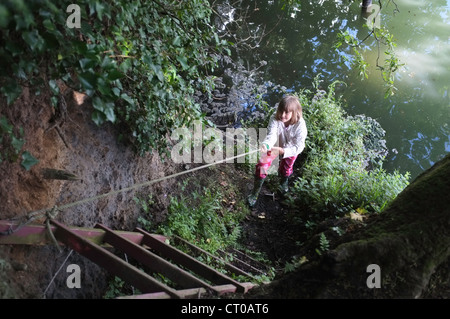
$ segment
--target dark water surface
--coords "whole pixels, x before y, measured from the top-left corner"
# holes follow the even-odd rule
[[[364,58],[369,64],[369,78],[362,80],[360,75],[342,58],[350,52],[345,49],[338,51],[333,48],[339,32],[347,31],[361,40],[369,33],[364,25],[367,21],[362,16],[359,1],[323,1],[302,1],[300,7],[290,11],[282,10],[279,1],[242,1],[241,10],[245,8],[248,16],[246,28],[240,31],[255,35],[264,35],[260,41],[254,41],[254,46],[241,56],[245,62],[258,67],[261,61],[268,62],[257,70],[261,83],[268,82],[284,86],[293,90],[305,87],[310,88],[314,78],[320,73],[324,87],[336,80],[343,81],[347,85],[337,85],[337,95],[341,97],[349,114],[365,114],[376,119],[386,131],[387,146],[390,150],[384,166],[388,171],[410,172],[413,178],[450,152],[450,0],[408,0],[384,1],[379,16],[379,23],[393,34],[397,46],[395,51],[401,62],[405,64],[396,74],[396,93],[388,98],[384,97],[386,89],[376,65],[378,50],[374,38],[368,38],[364,43]],[[266,97],[273,104],[280,98],[280,92],[273,92]],[[378,9],[378,1],[374,1],[374,14]]]

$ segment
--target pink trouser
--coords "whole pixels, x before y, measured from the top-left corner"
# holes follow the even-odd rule
[[[268,157],[263,160],[265,161],[259,160],[256,165],[255,176],[258,178],[263,179],[267,177],[268,171],[272,163],[272,161],[276,158],[270,157]],[[279,167],[279,174],[284,177],[289,177],[293,172],[293,166],[297,156],[291,156],[293,157],[289,157],[281,159]]]

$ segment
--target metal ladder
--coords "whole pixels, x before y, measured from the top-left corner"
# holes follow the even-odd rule
[[[97,224],[94,228],[68,227],[57,221],[50,219],[50,228],[58,243],[65,245],[107,270],[110,274],[115,275],[139,290],[141,294],[120,298],[146,298],[150,299],[163,298],[199,298],[204,294],[221,295],[228,293],[245,293],[257,284],[248,281],[242,283],[229,277],[233,275],[240,275],[250,279],[254,279],[254,273],[260,274],[264,273],[263,265],[247,256],[241,259],[237,256],[232,258],[239,267],[211,254],[179,237],[175,236],[169,239],[184,245],[197,254],[202,254],[220,263],[230,276],[209,266],[188,254],[167,243],[169,238],[161,235],[151,234],[138,227],[135,232],[121,231],[115,231],[101,224]],[[35,224],[23,226],[10,234],[4,236],[0,235],[0,244],[17,244],[40,245],[50,243],[51,237],[46,226]],[[19,227],[13,223],[5,221],[0,221],[0,233]],[[118,252],[124,253],[139,263],[142,267],[137,267],[117,256]],[[160,273],[173,283],[171,287],[157,280],[151,273]],[[249,260],[253,261],[253,265],[249,264]]]

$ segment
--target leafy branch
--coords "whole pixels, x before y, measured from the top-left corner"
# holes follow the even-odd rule
[[[168,147],[166,136],[176,127],[187,125],[195,120],[204,118],[194,97],[196,91],[211,92],[214,88],[212,73],[217,66],[218,56],[227,52],[226,42],[219,40],[215,29],[210,22],[212,10],[207,0],[183,1],[161,0],[155,1],[125,0],[113,0],[101,3],[93,0],[79,0],[81,28],[71,28],[66,25],[67,14],[66,9],[71,0],[63,0],[55,4],[48,0],[4,0],[0,6],[0,32],[2,36],[0,43],[0,93],[6,97],[7,105],[12,105],[21,94],[23,86],[28,86],[36,94],[51,92],[51,102],[57,101],[58,90],[51,84],[60,80],[71,89],[88,94],[92,103],[92,120],[99,125],[110,121],[119,127],[123,138],[128,139],[140,154],[154,149],[165,155]]]
[[[395,52],[396,43],[395,43],[393,35],[385,28],[377,25],[369,20],[365,26],[369,28],[370,32],[361,40],[350,34],[347,30],[338,34],[338,40],[334,46],[337,51],[341,46],[345,44],[351,49],[352,57],[350,58],[344,55],[343,58],[345,61],[350,62],[352,66],[359,70],[359,75],[363,78],[368,78],[367,70],[369,65],[365,60],[362,53],[362,44],[372,37],[376,40],[377,49],[376,68],[380,70],[382,78],[387,88],[385,92],[385,98],[394,94],[396,89],[395,84],[395,74],[398,69],[403,66]],[[376,21],[383,7],[381,0],[378,1],[379,11],[376,12],[374,19]],[[394,1],[389,0],[388,4],[392,2],[395,6],[394,13],[399,12],[398,6]],[[382,56],[382,46],[384,46],[384,63],[379,63]]]

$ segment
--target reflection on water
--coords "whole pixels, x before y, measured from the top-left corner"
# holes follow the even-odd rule
[[[395,40],[398,46],[396,52],[402,62],[406,64],[397,74],[396,79],[397,94],[387,99],[381,99],[380,82],[371,84],[372,93],[366,103],[360,103],[359,93],[348,97],[348,102],[353,112],[360,112],[375,116],[386,130],[387,134],[388,145],[398,150],[398,154],[391,152],[385,167],[391,170],[396,169],[403,171],[409,170],[415,176],[432,165],[450,151],[448,145],[450,134],[448,127],[450,116],[450,101],[448,93],[450,78],[450,22],[448,18],[450,7],[450,2],[442,1],[421,1],[401,0],[396,2],[400,11],[394,14],[392,10],[385,8],[382,12],[381,19],[395,36]],[[368,55],[368,60],[373,58],[376,52],[372,50]],[[355,81],[356,87],[363,88],[363,83]],[[370,107],[365,107],[371,101],[377,101]],[[371,75],[375,74],[377,70],[372,70]],[[349,96],[344,91],[343,96]]]
[[[426,163],[427,167],[433,165],[435,163],[430,159],[431,155],[431,152],[433,148],[433,143],[439,141],[440,139],[439,137],[431,138],[419,132],[415,138],[408,140],[409,144],[409,152],[405,150],[404,155],[407,157],[422,169],[423,171],[426,167],[423,167],[422,163]]]
[[[399,89],[399,94],[389,99],[392,104],[401,103],[402,107],[395,112],[390,113],[391,117],[402,119],[407,123],[401,132],[394,126],[388,128],[392,143],[402,146],[403,153],[391,158],[390,167],[397,167],[410,170],[416,175],[421,171],[430,167],[446,153],[449,152],[448,143],[450,136],[448,125],[450,117],[450,101],[448,94],[450,79],[449,69],[450,65],[450,22],[448,18],[450,4],[445,1],[412,1],[396,1],[401,11],[397,16],[386,16],[388,26],[396,35],[398,47],[397,52],[400,58],[407,65],[397,75],[397,85]]]
[[[300,6],[288,13],[283,11],[277,1],[249,1],[241,1],[250,16],[248,28],[269,30],[262,41],[246,57],[241,51],[241,57],[257,65],[259,60],[267,61],[261,81],[269,81],[293,89],[309,87],[317,74],[321,74],[325,85],[339,79],[347,84],[337,89],[350,114],[365,114],[379,121],[386,131],[387,146],[391,150],[384,167],[391,171],[397,169],[402,172],[410,171],[412,178],[428,168],[450,151],[450,133],[448,125],[450,117],[450,0],[408,0],[384,1],[379,22],[390,30],[397,44],[396,52],[401,62],[407,64],[396,75],[397,94],[387,99],[383,98],[385,90],[379,70],[375,68],[378,52],[376,42],[370,37],[365,43],[364,59],[370,64],[368,80],[363,80],[344,58],[350,58],[349,51],[343,49],[338,51],[333,49],[338,33],[346,31],[362,40],[369,32],[363,25],[367,21],[361,16],[360,1],[302,1]],[[268,101],[277,101],[279,96],[267,96]]]

